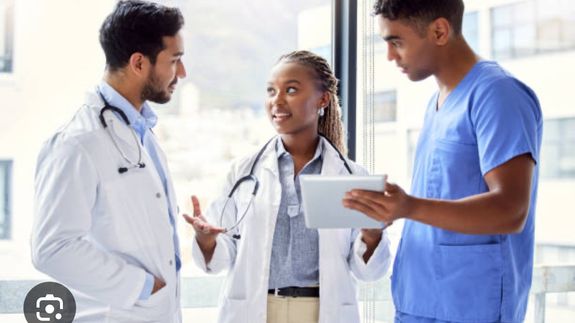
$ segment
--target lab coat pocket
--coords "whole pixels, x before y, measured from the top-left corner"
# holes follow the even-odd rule
[[[168,301],[168,286],[166,285],[154,293],[155,294],[150,295],[148,299],[144,300],[140,300],[136,302],[136,306],[148,308],[152,308],[157,307],[162,305]]]
[[[484,244],[480,245],[440,245],[438,250],[437,259],[438,306],[437,311],[443,317],[462,322],[489,321],[497,321],[500,316],[502,285],[502,260],[500,244]]]
[[[338,321],[336,322],[347,323],[356,322],[360,322],[359,309],[357,304],[342,304],[339,308],[339,312]]]
[[[242,299],[224,298],[223,304],[220,311],[220,323],[248,323],[248,315],[247,303],[246,299]]]

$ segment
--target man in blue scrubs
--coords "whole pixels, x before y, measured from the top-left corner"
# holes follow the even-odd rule
[[[464,7],[462,0],[378,0],[375,7],[381,35],[388,44],[388,59],[393,60],[412,81],[418,81],[434,75],[440,89],[429,101],[415,157],[412,191],[408,196],[399,185],[388,184],[384,193],[355,190],[346,195],[343,204],[386,223],[402,218],[406,220],[393,271],[392,290],[396,311],[395,322],[522,322],[525,315],[532,275],[534,236],[534,213],[537,192],[542,125],[542,116],[538,100],[532,90],[500,67],[497,63],[483,60],[474,53],[463,38],[461,30]]]

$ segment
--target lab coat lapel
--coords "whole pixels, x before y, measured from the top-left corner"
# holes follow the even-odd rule
[[[349,174],[344,164],[336,150],[328,143],[325,139],[321,138],[323,142],[324,147],[323,154],[323,162],[322,166],[321,175],[347,175]]]
[[[277,136],[270,141],[261,157],[259,162],[262,168],[272,173],[275,177],[279,179],[279,171],[278,158],[276,150],[277,141],[281,137]],[[257,172],[257,164],[255,172]]]
[[[123,120],[113,112],[104,112],[104,118],[111,131],[114,140],[110,139],[110,145],[114,145],[114,141],[122,153],[126,155],[130,161],[135,162],[138,160],[138,146],[140,147],[142,158],[142,162],[147,166],[142,170],[149,173],[152,177],[156,186],[155,190],[159,192],[163,192],[163,185],[151,158],[141,143],[139,138]],[[94,115],[98,118],[101,110],[104,107],[104,103],[97,91],[97,90],[89,92],[86,96],[85,103],[89,109],[93,110]],[[123,165],[127,162],[121,158],[120,161]],[[117,150],[114,146],[113,150]],[[109,138],[109,133],[106,134]]]

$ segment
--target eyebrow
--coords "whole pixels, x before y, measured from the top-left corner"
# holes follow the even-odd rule
[[[286,84],[293,83],[301,84],[301,82],[297,80],[289,80],[285,82]]]
[[[184,52],[177,52],[172,55],[174,57],[180,57],[184,55]]]
[[[301,84],[301,82],[297,80],[289,80],[285,82],[284,83],[284,84],[288,84],[293,83]],[[272,81],[268,81],[268,85],[272,85],[273,83]]]
[[[399,36],[395,35],[388,35],[390,36],[383,37],[384,41],[389,42],[387,41],[399,40],[400,38]]]

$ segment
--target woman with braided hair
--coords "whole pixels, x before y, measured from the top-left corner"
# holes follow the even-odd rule
[[[310,229],[305,226],[301,202],[299,177],[303,174],[342,175],[350,174],[363,175],[368,174],[364,169],[344,157],[345,144],[337,93],[337,80],[325,59],[308,51],[297,51],[281,56],[272,70],[267,87],[266,109],[268,117],[278,134],[256,154],[252,154],[232,164],[223,196],[212,204],[203,217],[197,198],[192,197],[194,216],[183,215],[197,232],[192,251],[194,260],[207,274],[228,270],[228,274],[219,313],[219,322],[250,323],[283,322],[312,323],[352,323],[360,321],[355,288],[356,279],[371,281],[381,278],[387,270],[390,262],[389,242],[383,229]],[[242,184],[234,193],[233,187],[249,173],[259,180],[259,192],[253,197],[253,185]]]

